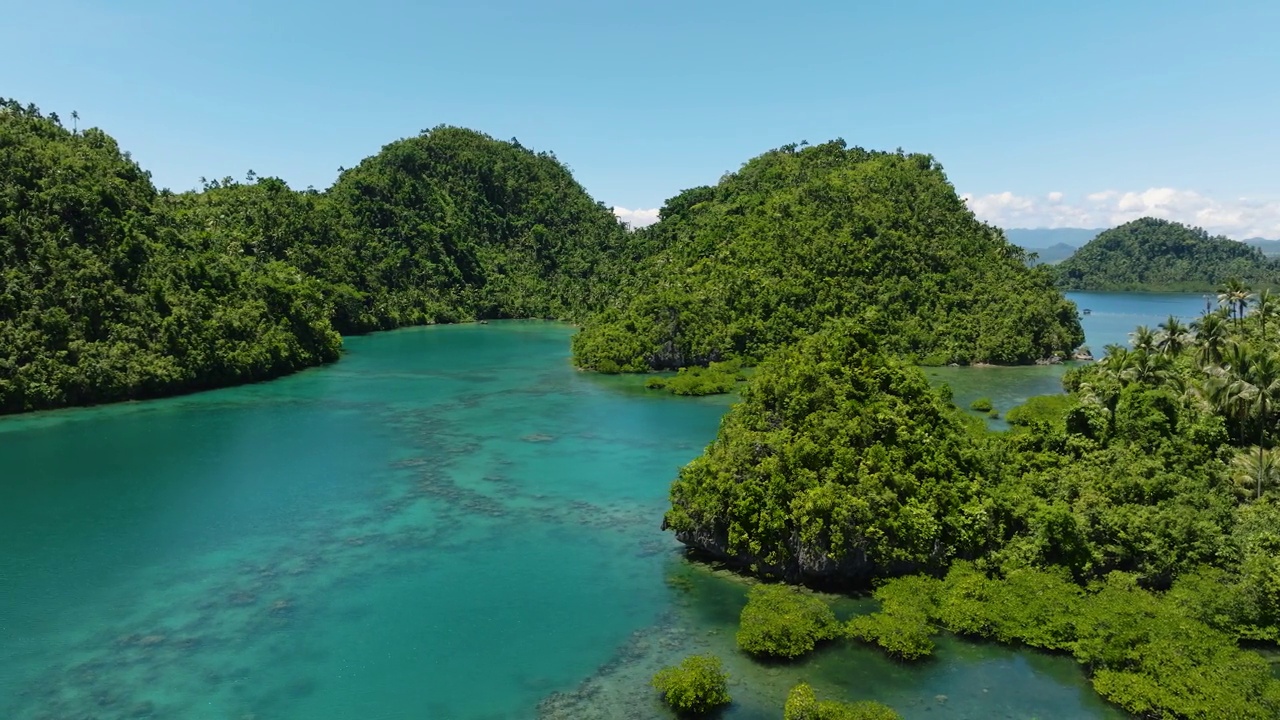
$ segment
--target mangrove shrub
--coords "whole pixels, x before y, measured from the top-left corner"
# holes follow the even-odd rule
[[[839,631],[838,624],[831,609],[822,599],[796,590],[784,585],[761,585],[752,588],[748,595],[748,601],[741,614],[737,642],[741,649],[754,655],[788,659],[799,657],[813,650],[817,643],[836,637]]]
[[[665,701],[678,712],[689,714],[704,714],[729,703],[728,678],[719,659],[712,655],[694,655],[686,658],[678,665],[662,669],[652,679],[652,685],[662,694]]]

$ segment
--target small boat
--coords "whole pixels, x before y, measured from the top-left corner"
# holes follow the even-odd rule
[[[1092,310],[1087,308],[1082,310],[1083,315],[1090,315]]]

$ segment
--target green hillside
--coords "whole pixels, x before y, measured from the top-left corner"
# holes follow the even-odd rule
[[[581,317],[601,305],[619,275],[647,253],[603,205],[593,201],[554,157],[463,129],[443,127],[390,145],[342,176],[328,193],[293,191],[280,179],[218,180],[191,194],[157,191],[147,174],[102,130],[70,131],[34,107],[4,100],[0,115],[0,413],[149,397],[269,378],[339,357],[340,334],[414,324],[496,317]]]
[[[1203,230],[1160,219],[1142,218],[1104,232],[1055,268],[1059,286],[1068,290],[1155,290],[1212,291],[1230,278],[1236,278],[1256,287],[1275,285],[1280,276],[1280,263],[1267,258],[1257,249],[1221,236],[1211,236]]]
[[[667,369],[736,357],[761,357],[816,330],[825,320],[877,308],[876,326],[893,352],[927,362],[1028,362],[1071,350],[1083,341],[1074,306],[1054,290],[1048,270],[1025,268],[1026,253],[1005,241],[999,231],[975,220],[931,156],[867,151],[838,141],[802,148],[791,146],[764,153],[713,186],[691,189],[667,201],[656,225],[644,231],[667,249],[655,255],[605,312],[592,316],[573,344],[577,364],[602,371]]]
[[[881,611],[851,620],[847,633],[904,661],[928,657],[942,628],[966,637],[1037,647],[1076,658],[1100,694],[1139,718],[1276,718],[1280,712],[1280,681],[1256,647],[1272,648],[1280,633],[1280,482],[1274,445],[1280,372],[1274,329],[1268,342],[1262,296],[1244,318],[1216,312],[1196,322],[1195,337],[1174,317],[1162,327],[1166,340],[1151,349],[1110,348],[1104,360],[1070,370],[1063,383],[1069,394],[1037,398],[1011,432],[992,433],[965,418],[919,371],[893,358],[861,319],[841,319],[766,360],[722,421],[717,438],[674,481],[663,526],[700,553],[764,578],[842,588],[875,588]],[[779,610],[779,625],[797,622]]]

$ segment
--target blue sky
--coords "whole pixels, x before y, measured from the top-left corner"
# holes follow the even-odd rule
[[[933,153],[978,214],[1008,226],[1104,224],[1148,211],[1239,235],[1280,232],[1280,1],[956,2],[949,0],[882,2],[502,2],[278,1],[191,3],[154,0],[0,0],[6,31],[0,50],[0,93],[108,130],[166,187],[188,190],[203,176],[277,175],[298,187],[328,187],[340,166],[352,166],[385,143],[441,123],[466,126],[558,154],[596,199],[631,210],[653,209],[682,188],[712,182],[753,155],[788,142],[843,137],[854,145]]]

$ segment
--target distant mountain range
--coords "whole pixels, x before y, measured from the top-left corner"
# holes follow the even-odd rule
[[[1089,229],[1083,228],[1011,228],[1004,230],[1007,239],[1012,243],[1028,250],[1036,251],[1062,245],[1079,248],[1103,232],[1106,228]]]
[[[1244,239],[1244,243],[1260,249],[1264,255],[1271,256],[1280,256],[1280,240],[1274,239],[1267,239],[1259,237]]]
[[[1007,239],[1013,244],[1037,254],[1036,264],[1056,264],[1072,256],[1074,252],[1103,232],[1105,228],[1094,229],[1082,228],[1011,228],[1003,230]],[[1280,239],[1270,239],[1254,237],[1238,241],[1260,249],[1267,257],[1280,257]]]

